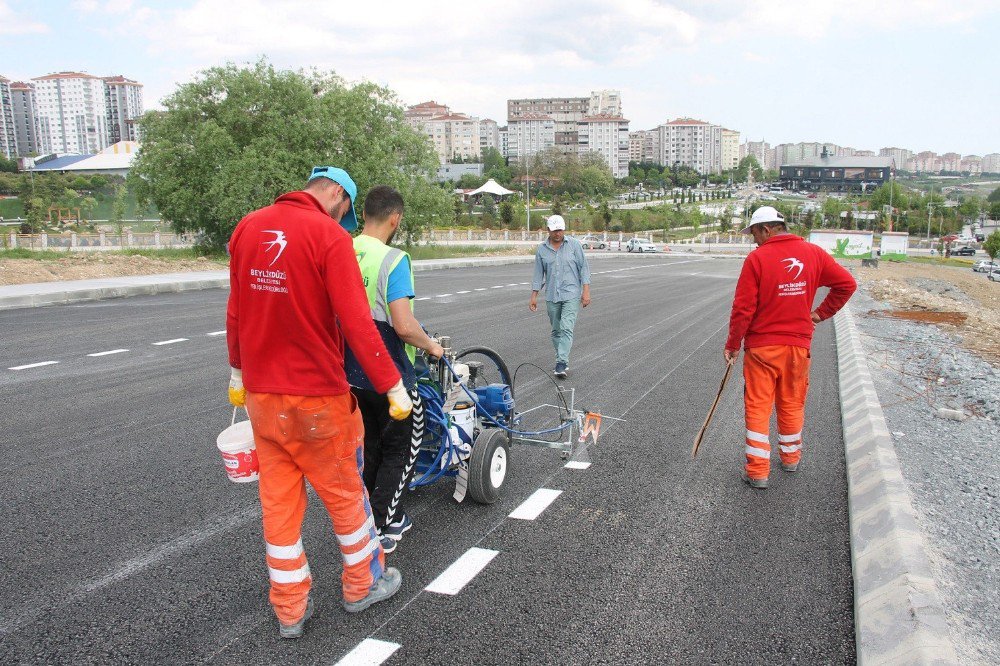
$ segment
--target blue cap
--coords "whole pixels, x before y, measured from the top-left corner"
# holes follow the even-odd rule
[[[358,226],[358,221],[354,206],[355,201],[357,194],[357,186],[346,170],[336,167],[322,166],[318,166],[313,168],[312,172],[309,178],[310,182],[319,177],[327,178],[337,183],[342,186],[349,196],[351,203],[350,208],[340,221],[340,225],[348,232],[354,232]]]

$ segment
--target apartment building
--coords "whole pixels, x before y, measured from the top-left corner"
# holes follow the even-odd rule
[[[19,153],[14,118],[14,112],[11,94],[10,80],[0,75],[0,156],[9,159],[17,157]]]
[[[120,141],[139,141],[138,127],[136,122],[143,112],[143,85],[120,75],[103,78],[107,111],[107,125],[111,145]]]
[[[975,155],[967,155],[962,157],[960,164],[960,171],[972,175],[979,175],[982,171],[982,157]]]
[[[499,126],[496,121],[489,119],[482,119],[479,126],[480,138],[480,154],[488,148],[492,148],[501,151]]]
[[[55,152],[81,154],[96,153],[110,145],[107,124],[107,107],[103,80],[98,77],[78,72],[61,72],[31,79],[35,87],[35,103],[38,116],[38,127],[41,140]]]
[[[961,171],[961,155],[954,152],[948,152],[940,156],[941,162],[941,170],[945,171],[956,172]]]
[[[659,163],[668,166],[687,166],[703,174],[720,173],[722,165],[722,127],[691,118],[679,118],[659,126],[660,158]]]
[[[507,131],[507,143],[508,157],[512,160],[521,160],[557,145],[556,121],[551,115],[526,113],[520,115],[514,120],[509,120]],[[573,134],[576,141],[578,138],[578,129],[574,129]],[[576,142],[572,148],[576,151]]]
[[[403,116],[410,125],[428,137],[441,163],[446,163],[458,160],[464,161],[480,159],[482,138],[479,118],[460,113],[452,112],[448,106],[433,101],[429,101],[406,108]]]
[[[1000,153],[991,153],[983,156],[981,163],[981,173],[997,174],[1000,173]]]
[[[767,141],[748,141],[740,145],[739,159],[741,160],[748,156],[753,156],[761,167],[766,170],[772,170],[777,168],[775,161],[775,152]]]
[[[38,129],[38,118],[35,106],[35,92],[32,84],[21,82],[10,83],[11,100],[13,109],[15,130],[19,156],[41,155],[51,152],[51,147],[40,140]]]
[[[904,169],[913,156],[913,152],[909,149],[894,147],[884,147],[879,150],[878,156],[883,157],[888,157],[892,158],[899,169]]]
[[[634,162],[649,163],[658,163],[660,158],[659,141],[659,130],[638,130],[629,133],[629,160]]]
[[[739,163],[739,140],[740,136],[738,131],[723,128],[721,132],[722,145],[721,146],[721,171],[727,171],[735,169]]]
[[[509,151],[508,126],[503,126],[498,129],[499,143],[499,149],[503,158],[509,158]]]
[[[919,173],[939,173],[942,169],[942,164],[941,159],[934,151],[922,151],[913,155],[908,165],[907,170]]]
[[[507,101],[507,117],[509,134],[523,137],[540,132],[545,133],[544,128],[537,127],[537,122],[544,117],[550,119],[553,124],[554,138],[553,145],[559,148],[561,152],[568,154],[576,154],[579,141],[578,128],[578,121],[588,114],[591,100],[588,96],[575,98],[547,98],[513,99]],[[516,152],[511,153],[511,158],[520,158],[535,152],[523,153],[525,142],[518,140],[516,144]],[[515,150],[515,145],[512,141],[510,150]],[[523,123],[531,127],[520,128]],[[537,145],[545,145],[544,139]]]
[[[592,91],[587,111],[587,115],[592,116],[605,116],[622,117],[621,95],[619,90],[607,90]]]
[[[613,178],[624,178],[628,176],[629,144],[628,120],[616,115],[597,115],[593,116],[584,116],[578,123],[578,151],[580,155],[592,152],[601,155],[611,172]]]

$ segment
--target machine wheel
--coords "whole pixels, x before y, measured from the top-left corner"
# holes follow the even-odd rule
[[[468,360],[483,362],[482,379],[470,388],[476,388],[492,383],[502,383],[508,385],[511,391],[511,397],[515,397],[511,373],[500,355],[495,351],[486,347],[470,347],[459,352],[456,356],[457,361]]]
[[[468,492],[472,499],[481,504],[493,504],[500,496],[501,490],[509,472],[510,450],[506,435],[502,430],[491,428],[483,431],[474,441],[469,461]]]
[[[637,248],[638,253],[643,253],[643,249],[641,246]]]

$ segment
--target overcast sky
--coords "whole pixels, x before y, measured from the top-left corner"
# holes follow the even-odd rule
[[[835,1],[635,0],[513,0],[322,2],[299,0],[0,0],[0,75],[19,81],[60,70],[81,70],[97,75],[121,74],[145,84],[146,108],[157,108],[160,99],[204,68],[229,62],[251,62],[264,55],[278,67],[331,69],[351,81],[367,79],[392,87],[406,105],[433,99],[458,111],[505,123],[507,98],[546,96],[586,96],[592,89],[619,88],[631,129],[647,129],[679,116],[691,116],[736,129],[746,138],[772,142],[825,141],[871,150],[886,146],[980,155],[1000,151],[1000,57],[996,45],[1000,32],[1000,3],[995,0],[839,0]]]

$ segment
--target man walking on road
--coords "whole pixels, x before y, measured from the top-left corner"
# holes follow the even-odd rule
[[[758,247],[745,260],[736,288],[724,358],[730,364],[735,363],[742,345],[746,351],[743,367],[745,381],[746,463],[741,476],[752,488],[767,489],[770,467],[769,420],[776,405],[781,469],[795,473],[800,462],[805,405],[809,379],[811,341],[816,324],[831,317],[844,306],[857,287],[855,279],[822,248],[788,232],[781,214],[774,207],[765,206],[755,211],[743,233],[751,233]],[[830,292],[817,309],[812,309],[818,287],[830,287]]]
[[[423,407],[416,389],[416,379],[413,366],[416,348],[422,349],[431,357],[441,357],[443,348],[427,335],[413,314],[414,282],[409,254],[389,245],[402,219],[405,204],[399,192],[388,186],[375,186],[366,195],[363,213],[364,231],[353,242],[372,316],[392,359],[400,373],[413,403],[413,411],[408,418],[399,421],[389,418],[387,397],[378,392],[351,350],[347,349],[345,369],[364,419],[364,482],[370,497],[372,509],[384,552],[391,553],[413,523],[399,504],[412,475],[424,431]]]
[[[344,564],[342,582],[344,609],[355,613],[392,596],[400,587],[401,573],[386,567],[367,495],[361,479],[363,424],[342,367],[345,337],[376,391],[388,393],[389,414],[398,420],[408,418],[412,405],[405,386],[372,320],[349,232],[358,226],[353,204],[358,189],[346,171],[333,167],[315,167],[305,189],[280,196],[271,206],[250,213],[238,224],[231,237],[231,290],[227,313],[227,337],[231,375],[229,395],[232,404],[246,407],[251,421],[259,462],[259,486],[271,599],[282,638],[299,638],[313,609],[310,571],[300,535],[305,511],[307,477],[329,512]]]
[[[538,294],[544,285],[547,310],[551,325],[551,335],[556,357],[554,375],[561,379],[567,377],[569,357],[572,345],[574,329],[580,307],[587,307],[590,303],[590,271],[581,243],[574,238],[565,235],[565,220],[559,215],[553,215],[547,219],[548,239],[537,247],[529,306],[529,311],[536,312]]]

